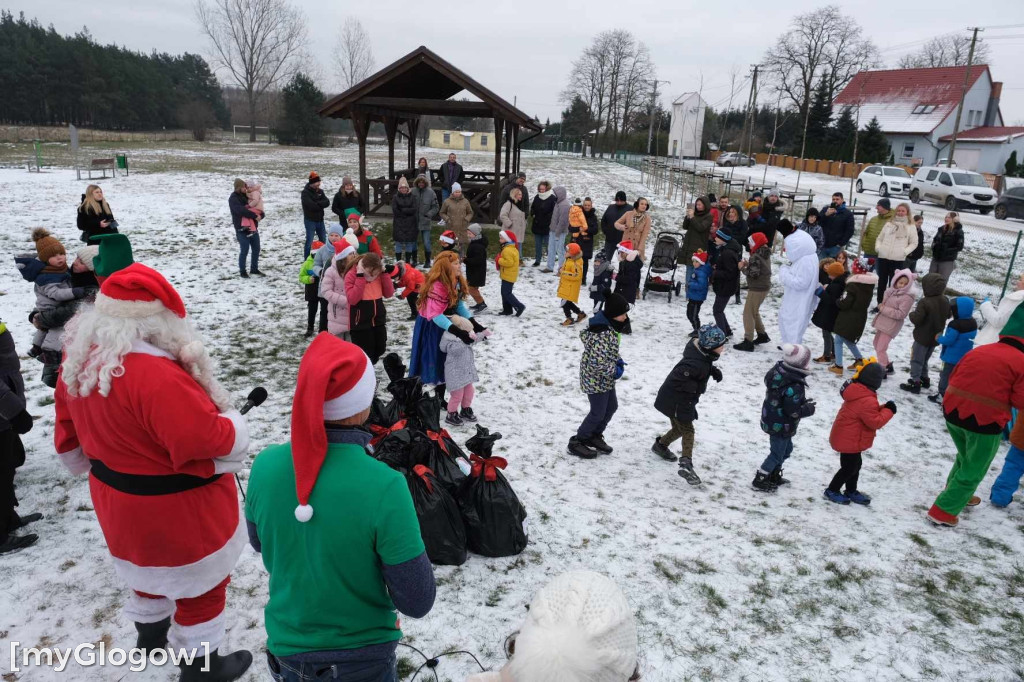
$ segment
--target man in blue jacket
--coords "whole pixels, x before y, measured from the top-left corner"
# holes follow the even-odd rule
[[[824,236],[824,245],[818,254],[820,258],[835,258],[839,251],[844,249],[854,233],[854,217],[852,212],[847,208],[842,192],[837,192],[832,195],[832,202],[819,212],[819,220]]]

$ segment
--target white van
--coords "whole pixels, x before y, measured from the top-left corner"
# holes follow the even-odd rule
[[[981,174],[971,171],[941,166],[925,166],[918,169],[913,178],[909,198],[915,203],[926,201],[943,205],[949,212],[964,208],[976,208],[983,215],[989,213],[997,203],[998,195],[988,184]]]

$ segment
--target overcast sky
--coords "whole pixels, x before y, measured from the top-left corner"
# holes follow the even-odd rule
[[[338,27],[350,13],[359,17],[371,37],[377,67],[381,67],[424,44],[509,101],[516,97],[520,108],[543,119],[558,120],[563,105],[558,101],[572,62],[597,32],[615,27],[628,29],[649,46],[660,78],[672,82],[664,88],[663,105],[682,92],[698,89],[703,74],[705,101],[719,109],[729,103],[731,71],[738,70],[737,84],[796,15],[821,5],[815,0],[704,2],[672,2],[649,0],[609,0],[487,3],[450,0],[439,2],[360,2],[292,0],[309,20],[310,53],[319,67],[321,86],[327,93],[339,90],[331,63],[331,50]],[[989,41],[993,78],[1005,82],[1001,108],[1006,123],[1024,125],[1024,6],[1023,0],[933,0],[910,3],[887,0],[860,0],[856,3],[842,3],[844,12],[851,13],[880,48],[887,66],[918,46],[908,44],[972,25],[991,27],[981,35]],[[96,40],[143,51],[196,52],[208,56],[208,49],[195,24],[190,0],[163,0],[149,4],[135,0],[49,0],[45,3],[22,0],[0,0],[0,6],[34,17],[62,33],[72,33],[87,25]],[[748,94],[745,86],[735,96],[733,106],[742,107]]]

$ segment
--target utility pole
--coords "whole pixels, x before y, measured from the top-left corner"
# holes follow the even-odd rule
[[[649,116],[649,133],[647,149],[648,147],[648,155],[651,155],[651,149],[653,137],[655,117],[655,112],[657,101],[657,87],[659,83],[670,84],[670,81],[664,80],[660,81],[656,79],[653,81],[653,85]]]
[[[751,105],[754,97],[754,91],[756,87],[756,77],[752,81],[750,90],[748,96],[748,100],[744,112],[743,126],[741,130],[741,134],[737,150],[738,152],[742,152],[743,144],[746,138]],[[755,76],[760,65],[753,65],[752,69]]]
[[[752,142],[754,131],[754,125],[756,121],[756,112],[758,89],[758,74],[760,65],[755,65],[753,74],[751,91],[752,97],[750,110],[751,122],[748,133],[747,154],[749,156],[752,149]],[[742,153],[742,146],[740,150]]]
[[[961,95],[958,107],[947,160],[947,168],[951,168],[954,162],[954,156],[957,138],[957,134],[960,126],[963,106],[969,83],[971,69],[973,61],[973,57],[978,36],[978,32],[985,29],[974,27],[970,27],[967,29],[973,31],[972,40],[971,42]]]

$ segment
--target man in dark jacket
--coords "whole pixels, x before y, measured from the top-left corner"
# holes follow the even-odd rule
[[[20,437],[33,427],[33,418],[27,413],[23,379],[19,359],[12,336],[4,324],[0,321],[0,555],[32,545],[38,539],[36,534],[14,535],[14,531],[43,517],[37,513],[19,516],[15,510],[17,503],[14,483],[15,469],[25,463],[25,452]]]
[[[614,227],[615,223],[632,208],[627,204],[627,194],[621,190],[616,193],[614,203],[609,205],[605,210],[601,218],[601,229],[605,238],[603,250],[606,261],[611,261],[616,252],[616,248],[621,238],[623,233]]]
[[[260,216],[248,208],[248,198],[246,194],[246,181],[237,178],[234,182],[234,190],[229,197],[229,207],[237,239],[240,245],[239,264],[240,276],[247,279],[249,275],[246,271],[246,260],[251,248],[251,271],[253,275],[264,276],[258,267],[258,262],[260,250],[260,238],[257,230],[249,231],[242,227],[241,222],[242,218],[248,218],[258,224]],[[308,238],[304,257],[307,257],[311,243]]]
[[[326,233],[324,221],[324,210],[330,206],[330,201],[321,188],[321,179],[316,171],[311,171],[307,183],[301,193],[301,199],[306,235],[304,250],[304,258],[308,257],[315,232],[316,239],[322,242],[326,241]]]
[[[346,211],[349,209],[355,209],[363,212],[361,205],[361,197],[350,177],[347,176],[343,177],[341,186],[333,199],[331,206],[331,211],[338,216],[339,224],[346,225]]]
[[[452,194],[452,184],[457,183],[461,184],[464,180],[464,172],[462,166],[456,162],[456,154],[450,152],[447,162],[440,167],[439,171],[442,189],[442,203]]]
[[[528,189],[526,185],[526,176],[525,172],[519,172],[515,178],[503,186],[501,192],[499,205],[503,206],[508,199],[513,188],[518,188],[522,193],[521,200],[515,204],[526,214],[529,215],[529,208],[530,206]]]
[[[740,282],[740,271],[739,264],[742,259],[743,252],[742,247],[732,236],[728,227],[723,226],[716,232],[714,240],[719,252],[712,277],[712,288],[715,294],[715,300],[713,306],[713,313],[717,325],[728,337],[732,337],[732,331],[724,311],[729,301],[735,294]]]
[[[411,192],[407,179],[403,176],[399,179],[398,190],[392,198],[391,206],[393,215],[393,237],[396,260],[405,260],[410,257],[414,262],[417,249],[418,225],[418,197]]]
[[[842,192],[837,192],[832,195],[832,202],[819,212],[819,221],[824,235],[824,245],[818,255],[822,258],[835,258],[839,251],[845,248],[854,233],[855,223],[853,213],[847,208]]]

